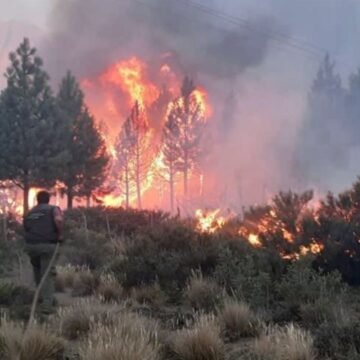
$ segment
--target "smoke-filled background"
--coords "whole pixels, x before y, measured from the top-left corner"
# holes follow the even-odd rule
[[[0,70],[4,71],[8,51],[14,49],[24,35],[29,36],[44,58],[55,88],[67,69],[71,69],[80,79],[96,77],[115,61],[132,56],[140,57],[149,64],[150,69],[161,61],[162,55],[171,53],[171,65],[183,74],[192,76],[196,82],[207,89],[213,109],[211,124],[214,134],[208,147],[208,155],[204,159],[209,181],[216,184],[216,190],[204,205],[227,206],[237,209],[242,205],[264,201],[272,194],[281,189],[312,187],[321,192],[329,190],[338,191],[349,185],[360,172],[360,165],[357,160],[358,146],[352,145],[341,160],[335,159],[326,149],[334,148],[332,137],[312,138],[311,142],[323,144],[321,155],[299,150],[303,147],[317,150],[301,139],[307,116],[308,92],[321,62],[328,51],[337,64],[336,71],[340,72],[346,83],[348,77],[360,64],[360,44],[356,40],[360,35],[360,3],[356,0],[214,0],[210,1],[164,0],[50,0],[13,1],[1,0],[0,27]],[[333,128],[336,138],[343,139],[339,146],[347,143],[348,134],[338,125]],[[326,157],[326,172],[312,160],[317,156]],[[298,162],[299,152],[303,158]],[[1,78],[0,85],[5,85]]]

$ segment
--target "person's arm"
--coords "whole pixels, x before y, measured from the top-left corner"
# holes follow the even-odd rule
[[[59,242],[63,242],[63,214],[60,208],[58,207],[57,206],[54,210],[54,221],[57,229],[58,235],[58,240]]]

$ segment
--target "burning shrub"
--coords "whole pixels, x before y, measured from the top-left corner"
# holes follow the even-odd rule
[[[201,360],[205,359],[210,360],[225,360],[225,348],[220,336],[220,327],[213,316],[200,316],[192,329],[186,329],[178,331],[170,343],[170,350],[174,355],[174,359],[181,360]]]
[[[310,334],[291,324],[283,328],[277,327],[269,327],[265,333],[256,340],[253,350],[255,356],[260,360],[286,359],[287,360],[315,360],[315,353],[313,344],[313,340]]]
[[[188,284],[187,288],[185,289],[184,296],[185,298],[194,309],[199,310],[209,311],[214,310],[216,306],[219,302],[222,296],[222,292],[216,282],[210,279],[204,278],[201,271],[193,271]]]
[[[232,341],[235,341],[242,337],[246,337],[257,336],[260,331],[262,326],[261,322],[259,318],[250,308],[246,303],[236,301],[232,299],[228,299],[221,310],[219,315],[220,321],[225,331],[225,337]]]

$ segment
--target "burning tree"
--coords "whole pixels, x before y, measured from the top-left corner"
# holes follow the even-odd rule
[[[170,204],[171,212],[175,211],[174,210],[175,181],[175,177],[178,169],[179,163],[181,156],[181,150],[179,146],[179,142],[180,130],[178,124],[176,113],[172,111],[168,114],[163,130],[162,152],[163,158],[163,163],[165,166],[166,174],[163,176],[169,184],[170,198]]]
[[[145,113],[137,101],[131,111],[130,115],[124,123],[116,142],[115,148],[117,156],[117,164],[115,169],[119,171],[123,179],[125,187],[125,191],[126,207],[129,207],[131,193],[133,188],[136,194],[138,208],[142,209],[142,200],[143,182],[150,176],[149,171],[151,163],[151,135]]]
[[[48,83],[48,76],[42,68],[43,61],[36,54],[36,49],[31,47],[28,39],[24,39],[16,51],[11,53],[9,57],[11,64],[5,74],[7,81],[7,86],[1,95],[0,104],[0,179],[11,181],[23,190],[24,196],[23,211],[27,213],[29,206],[29,192],[31,187],[49,185],[54,184],[57,178],[57,171],[63,158],[64,148],[61,138],[64,128],[57,114],[55,101]]]
[[[84,96],[74,76],[69,71],[62,81],[60,87],[57,97],[57,101],[62,121],[66,128],[64,135],[63,141],[66,148],[66,157],[61,167],[62,171],[58,179],[63,182],[68,201],[68,208],[72,208],[74,196],[86,196],[89,201],[93,191],[103,183],[109,159],[108,157],[105,143],[99,131],[95,125],[95,121],[89,112],[84,102]]]
[[[199,100],[198,95],[199,95],[193,82],[190,78],[185,77],[182,86],[181,93],[181,97],[174,101],[170,106],[168,115],[167,128],[165,130],[164,139],[167,144],[168,150],[165,155],[165,161],[169,164],[175,165],[175,168],[171,170],[172,174],[176,170],[182,173],[183,177],[184,195],[185,201],[188,196],[188,184],[191,171],[198,167],[202,151],[200,144],[205,126],[204,110],[204,104]]]

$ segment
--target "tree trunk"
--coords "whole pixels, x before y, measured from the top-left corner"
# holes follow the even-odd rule
[[[187,152],[184,157],[184,169],[183,173],[184,177],[184,196],[185,202],[187,201],[188,193],[188,169],[189,171],[188,157]]]
[[[73,205],[73,191],[72,187],[68,187],[67,194],[67,207],[68,209],[72,209]]]
[[[28,180],[29,179],[25,179],[24,183],[23,194],[23,212],[24,216],[28,213],[29,209],[29,198],[30,186]]]
[[[170,203],[171,213],[175,212],[174,211],[174,177],[172,165],[171,163],[169,169],[170,170],[169,175],[170,194]]]
[[[126,164],[125,173],[125,188],[126,204],[126,209],[130,208],[129,207],[129,170],[127,165]]]
[[[87,195],[86,198],[86,206],[88,209],[91,205],[91,195]]]
[[[137,200],[138,209],[141,209],[142,207],[141,194],[141,190],[140,171],[140,152],[139,145],[138,145],[136,157],[136,182]]]

